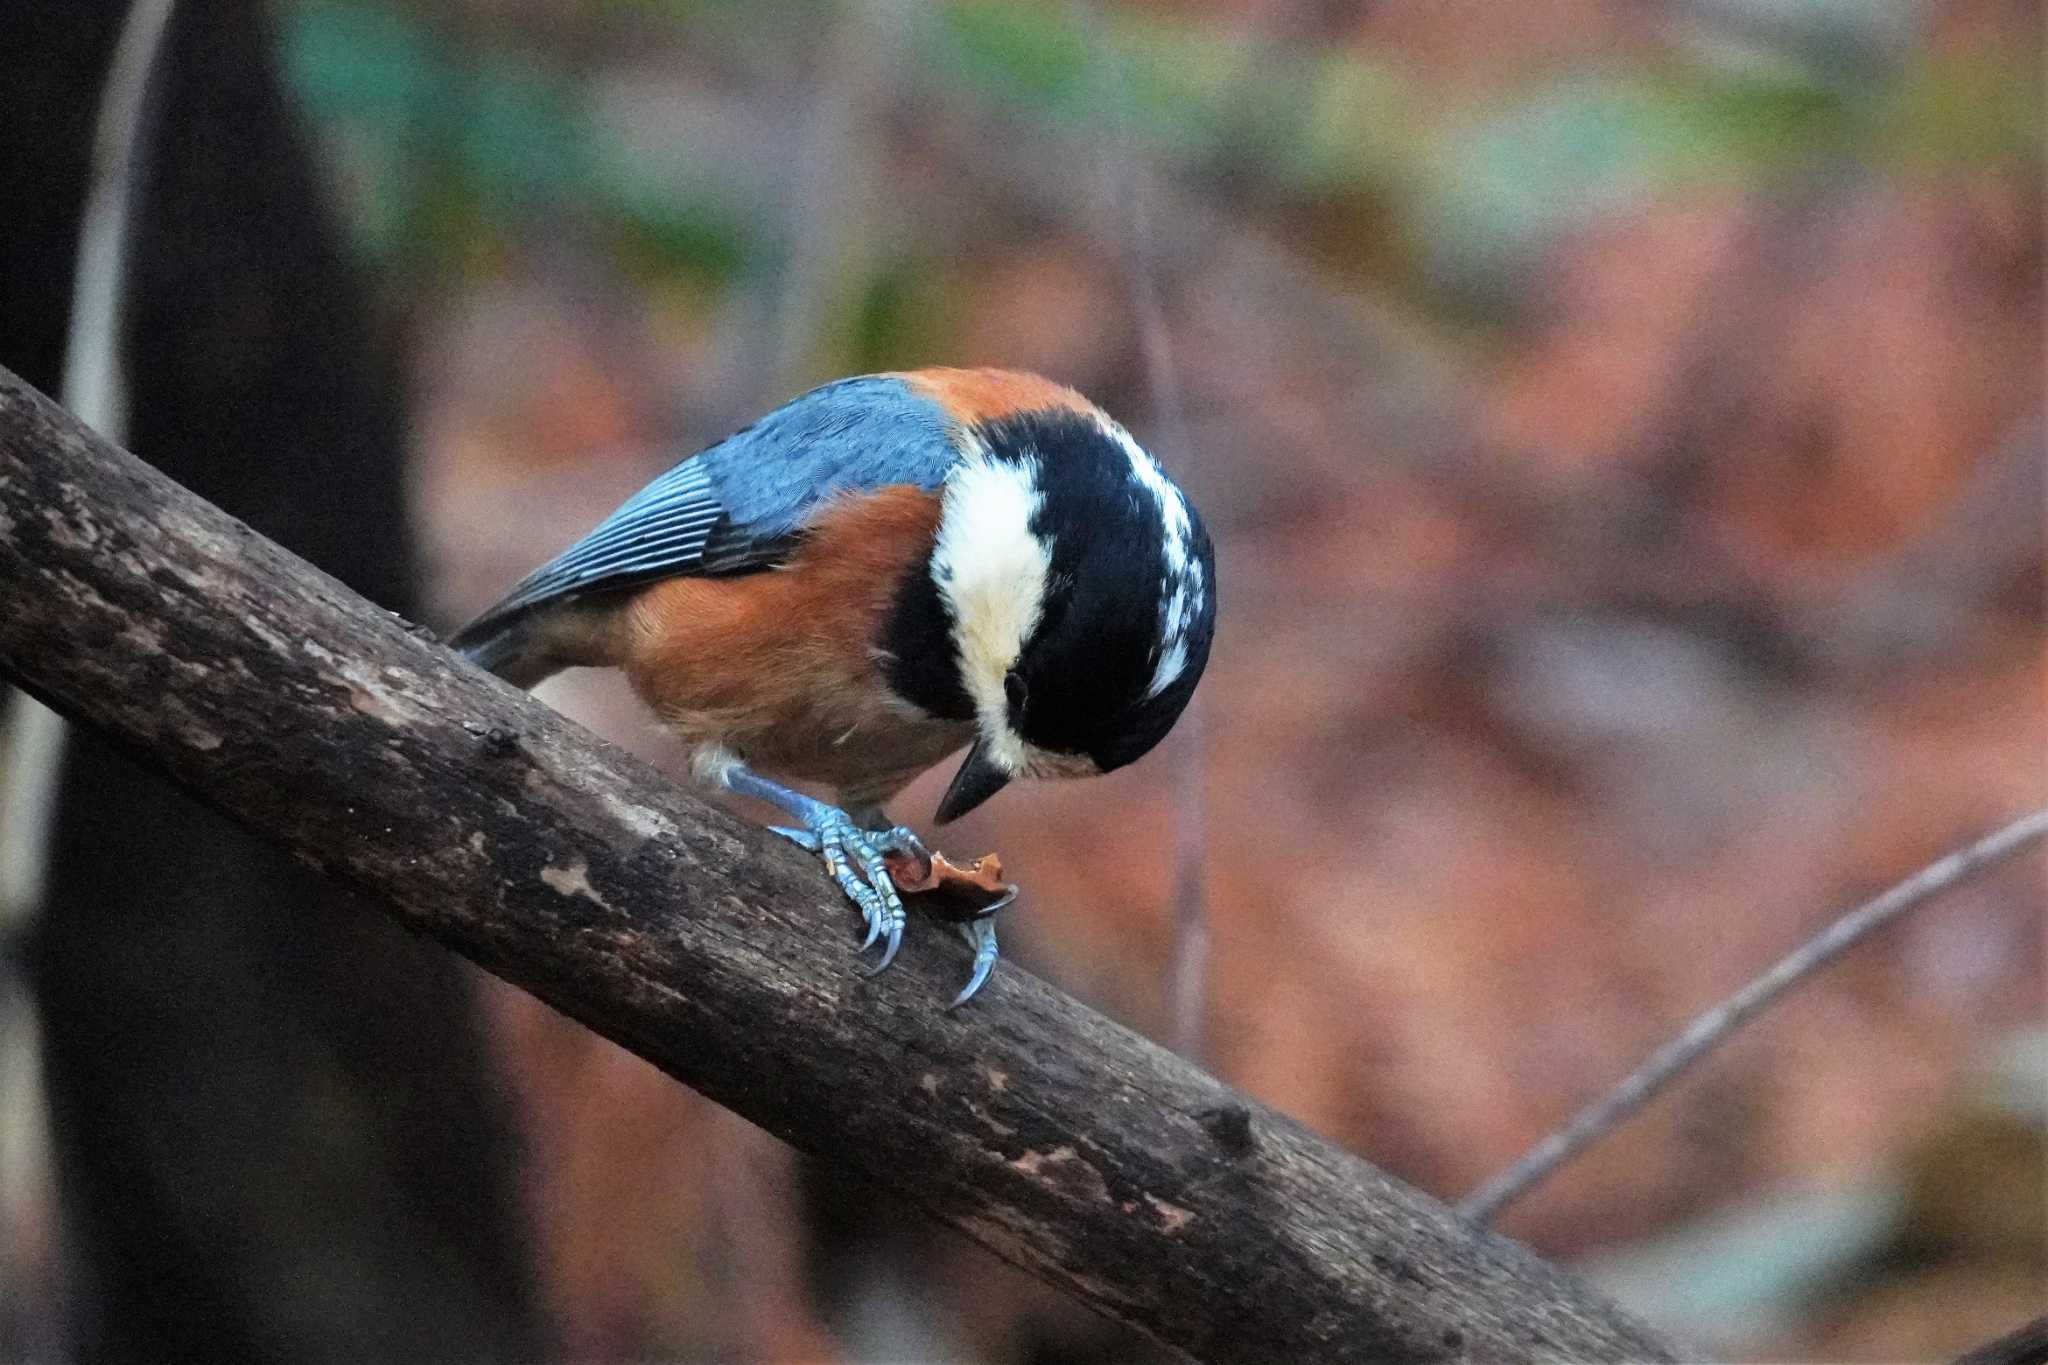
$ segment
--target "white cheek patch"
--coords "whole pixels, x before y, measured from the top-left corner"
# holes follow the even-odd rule
[[[1031,521],[1042,505],[1035,460],[1014,462],[991,459],[985,452],[971,451],[947,478],[932,565],[933,580],[951,612],[962,681],[980,719],[980,731],[992,745],[992,756],[1011,772],[1023,771],[1029,760],[1026,744],[1009,725],[1004,680],[1039,622],[1053,547],[1032,533]]]
[[[1164,568],[1159,590],[1163,605],[1154,652],[1154,670],[1145,695],[1149,699],[1159,696],[1181,676],[1187,666],[1189,633],[1195,620],[1204,613],[1206,589],[1202,565],[1193,552],[1192,515],[1184,494],[1124,428],[1106,416],[1098,415],[1098,424],[1127,454],[1135,480],[1153,496],[1161,521]]]

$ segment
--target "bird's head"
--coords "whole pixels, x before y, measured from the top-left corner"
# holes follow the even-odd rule
[[[930,556],[905,580],[892,624],[891,674],[897,691],[932,713],[974,722],[976,738],[936,812],[942,824],[976,807],[1015,778],[1088,776],[1128,765],[1156,746],[1183,712],[1208,659],[1215,612],[1214,558],[1208,535],[1188,499],[1126,431],[1076,395],[1072,404],[1022,411],[976,422],[960,432],[965,456],[945,482],[940,522]]]

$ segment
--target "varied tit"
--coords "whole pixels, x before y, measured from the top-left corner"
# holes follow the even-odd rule
[[[1017,777],[1071,777],[1114,771],[1152,750],[1181,714],[1208,660],[1216,597],[1212,545],[1187,497],[1124,429],[1076,392],[1029,374],[996,370],[930,369],[845,379],[811,391],[662,474],[453,638],[471,660],[522,687],[574,666],[614,666],[689,749],[697,779],[780,807],[801,826],[777,831],[812,849],[862,913],[885,968],[898,951],[905,915],[882,854],[925,852],[912,833],[881,816],[882,803],[953,750],[968,748],[935,816],[942,825],[976,807]],[[973,975],[954,1005],[977,991],[997,959],[992,917],[963,926],[974,952]],[[764,772],[830,787],[842,804],[833,807],[770,780]]]

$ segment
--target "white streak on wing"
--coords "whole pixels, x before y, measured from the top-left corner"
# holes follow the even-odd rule
[[[1146,693],[1148,699],[1159,695],[1177,679],[1185,668],[1187,659],[1187,647],[1185,637],[1175,639],[1163,650]]]
[[[1157,697],[1175,682],[1186,666],[1186,645],[1184,639],[1175,639],[1163,648],[1145,694],[1146,699]]]
[[[1177,578],[1185,574],[1190,561],[1191,518],[1184,494],[1166,475],[1158,464],[1122,426],[1103,415],[1099,420],[1106,433],[1124,449],[1136,480],[1152,494],[1160,512],[1167,571],[1170,576]]]
[[[1164,571],[1160,586],[1162,609],[1154,672],[1146,691],[1147,699],[1160,695],[1181,675],[1187,664],[1187,634],[1204,606],[1202,563],[1191,553],[1192,517],[1184,494],[1165,474],[1159,465],[1121,425],[1099,413],[1097,419],[1103,431],[1126,452],[1135,481],[1153,496],[1161,518]]]
[[[1191,604],[1188,583],[1184,579],[1174,589],[1166,610],[1164,631],[1169,637],[1185,635],[1190,622]]]
[[[1042,504],[1036,461],[1003,462],[971,447],[947,478],[932,565],[933,579],[950,610],[963,683],[977,709],[981,733],[991,741],[993,756],[1013,773],[1023,771],[1031,760],[1025,744],[1009,725],[1004,680],[1039,621],[1050,569],[1052,546],[1032,533],[1031,520]]]

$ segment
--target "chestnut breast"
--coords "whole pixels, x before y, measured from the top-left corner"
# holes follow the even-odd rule
[[[941,505],[936,494],[901,486],[843,497],[820,511],[786,566],[736,577],[666,579],[639,593],[626,609],[621,667],[642,699],[690,745],[722,745],[753,766],[837,788],[849,800],[880,801],[972,738],[972,723],[933,719],[888,689],[877,644],[904,574],[921,570],[936,534]]]

